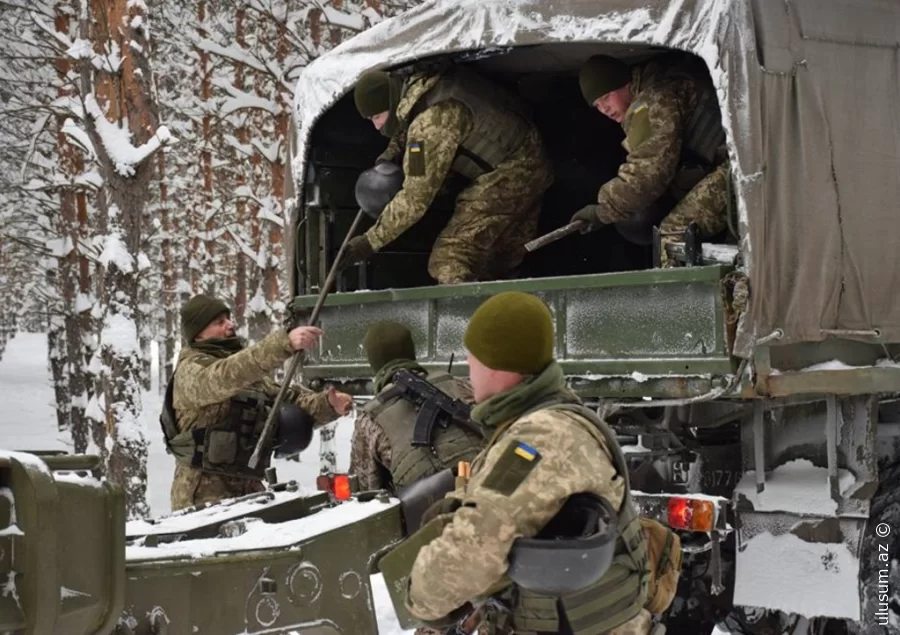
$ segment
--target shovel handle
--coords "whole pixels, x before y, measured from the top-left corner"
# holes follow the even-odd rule
[[[568,224],[532,240],[524,245],[527,252],[532,252],[547,245],[563,238],[573,233],[581,231],[584,227],[586,223],[579,220]]]

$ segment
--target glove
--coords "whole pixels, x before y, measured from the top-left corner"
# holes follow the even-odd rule
[[[600,204],[592,204],[582,208],[573,215],[570,222],[582,221],[587,224],[582,228],[581,233],[585,234],[595,230],[605,224],[600,218]]]
[[[348,243],[338,264],[338,269],[343,269],[354,264],[367,260],[375,251],[369,242],[365,234],[352,238]]]

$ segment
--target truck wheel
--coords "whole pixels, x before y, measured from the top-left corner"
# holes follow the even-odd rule
[[[900,555],[900,459],[892,463],[879,466],[879,486],[871,502],[870,518],[866,526],[860,551],[860,594],[862,601],[860,625],[849,626],[848,630],[856,635],[900,635],[900,570],[896,561]]]

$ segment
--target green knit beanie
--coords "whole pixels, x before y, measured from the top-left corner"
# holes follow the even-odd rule
[[[464,336],[464,343],[467,350],[484,365],[491,369],[521,373],[526,375],[540,373],[553,359],[554,335],[553,318],[547,306],[535,295],[512,291],[493,296],[480,305],[470,320]]]
[[[579,73],[579,82],[582,94],[591,107],[597,99],[610,92],[629,84],[631,80],[631,71],[628,65],[616,58],[604,55],[597,55],[588,59],[582,66]]]
[[[191,343],[201,331],[222,313],[230,313],[229,307],[222,301],[212,297],[200,294],[191,297],[181,310],[181,317],[182,333],[186,342]]]
[[[373,116],[390,110],[390,77],[382,71],[370,71],[362,76],[358,81],[354,89],[354,99],[356,107],[361,116],[368,119]]]
[[[416,352],[411,333],[408,328],[394,321],[381,321],[370,326],[363,339],[363,346],[373,372],[377,373],[388,363],[399,360],[416,360]]]

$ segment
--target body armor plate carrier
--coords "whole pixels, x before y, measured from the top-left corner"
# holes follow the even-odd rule
[[[255,470],[250,468],[248,464],[274,400],[267,394],[251,390],[241,391],[230,400],[226,416],[212,426],[181,431],[178,426],[173,403],[174,374],[167,386],[160,420],[167,452],[184,465],[211,473],[262,480],[270,463],[270,453],[266,453]],[[287,399],[294,401],[289,392]]]

